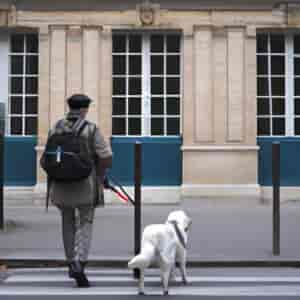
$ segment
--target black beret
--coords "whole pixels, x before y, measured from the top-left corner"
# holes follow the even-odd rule
[[[85,108],[89,107],[89,105],[92,101],[89,97],[83,94],[73,94],[72,96],[67,99],[68,104],[70,108]]]

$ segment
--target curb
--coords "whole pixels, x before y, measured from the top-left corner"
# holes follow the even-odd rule
[[[222,267],[245,267],[243,268],[252,267],[289,267],[300,268],[300,260],[273,260],[268,260],[191,260],[187,261],[187,267],[193,268]],[[18,259],[20,258],[2,259],[0,257],[0,262],[8,268],[46,268],[65,267],[67,264],[64,259]],[[126,259],[122,258],[122,259],[90,259],[87,266],[92,267],[117,268],[127,268],[127,264],[130,258]]]

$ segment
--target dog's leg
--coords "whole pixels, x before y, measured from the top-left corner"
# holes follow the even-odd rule
[[[171,271],[171,267],[172,268],[170,265],[166,265],[161,268],[161,273],[163,289],[163,293],[164,295],[168,295],[169,294],[168,291],[168,284]]]
[[[144,269],[140,269],[140,273],[139,284],[139,295],[145,295],[144,288]]]
[[[187,255],[183,254],[182,253],[181,258],[179,262],[179,267],[181,274],[183,283],[186,285],[188,284],[186,268],[186,256]]]

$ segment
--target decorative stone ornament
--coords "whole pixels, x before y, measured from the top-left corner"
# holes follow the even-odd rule
[[[142,25],[153,25],[155,21],[155,12],[157,9],[157,5],[155,5],[149,2],[149,0],[146,0],[145,2],[139,5],[137,5],[137,8],[139,12],[139,18]]]

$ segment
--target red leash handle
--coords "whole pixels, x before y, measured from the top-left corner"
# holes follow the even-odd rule
[[[127,204],[128,202],[128,197],[127,197],[116,189],[116,188],[110,185],[109,186],[108,188],[110,189],[118,195],[118,197],[125,201]]]

